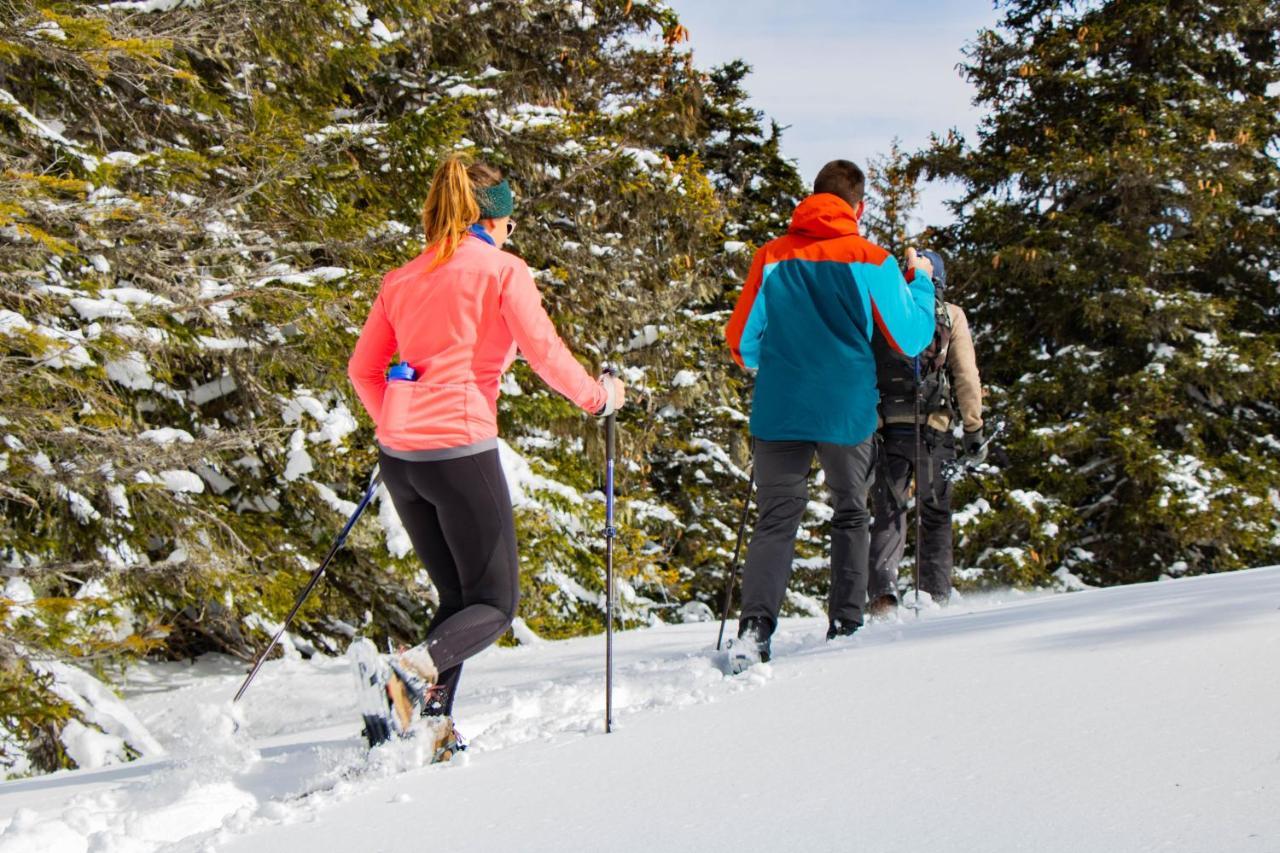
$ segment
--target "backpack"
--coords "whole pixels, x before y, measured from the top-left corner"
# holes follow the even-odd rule
[[[880,394],[880,413],[883,422],[910,420],[915,418],[916,359],[904,355],[891,346],[877,327],[873,332],[872,347],[877,367],[877,383]],[[952,411],[950,379],[945,368],[952,332],[951,316],[942,297],[938,296],[935,300],[935,329],[932,341],[918,356],[919,361],[922,420],[926,420],[930,414],[941,411]]]

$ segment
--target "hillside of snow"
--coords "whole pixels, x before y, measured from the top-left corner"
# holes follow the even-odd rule
[[[594,850],[801,851],[1278,851],[1280,842],[1280,567],[1059,595],[1004,594],[868,627],[851,640],[825,643],[821,619],[786,620],[775,640],[775,659],[735,679],[726,677],[714,649],[716,622],[655,627],[617,635],[616,733],[603,735],[603,639],[596,637],[489,650],[468,665],[456,718],[472,749],[449,764],[422,768],[414,742],[393,744],[365,757],[344,660],[328,657],[272,661],[235,711],[227,705],[244,667],[221,657],[135,670],[124,704],[167,750],[167,755],[94,771],[69,771],[0,785],[0,852],[203,850],[234,851]]]

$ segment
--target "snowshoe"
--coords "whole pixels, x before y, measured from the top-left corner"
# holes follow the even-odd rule
[[[358,638],[348,647],[347,654],[356,683],[357,706],[362,716],[364,727],[363,734],[371,748],[389,740],[393,733],[394,716],[391,712],[391,701],[387,687],[391,677],[391,671],[385,659],[380,655],[372,642],[365,638]]]
[[[403,654],[398,660],[390,661],[378,652],[375,645],[366,638],[359,638],[352,643],[347,652],[356,682],[358,707],[364,722],[364,735],[371,748],[387,741],[393,736],[409,737],[414,722],[427,706],[431,684],[420,676],[422,669],[421,661],[416,661]],[[434,678],[434,666],[430,665],[430,671]],[[430,656],[425,659],[430,664]]]

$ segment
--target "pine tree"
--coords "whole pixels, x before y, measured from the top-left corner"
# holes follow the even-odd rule
[[[1001,25],[980,33],[963,68],[986,115],[972,148],[956,137],[936,141],[926,160],[931,176],[959,179],[966,189],[949,230],[952,276],[977,331],[979,356],[993,406],[1010,421],[1009,460],[1000,477],[969,489],[973,512],[963,526],[965,559],[993,580],[1041,582],[1063,568],[1096,583],[1150,580],[1160,575],[1218,571],[1276,561],[1280,554],[1280,455],[1276,453],[1280,414],[1278,193],[1280,129],[1274,98],[1280,79],[1280,9],[1265,0],[1234,2],[1120,0],[1099,4],[1015,0],[1004,4]]]
[[[867,167],[867,210],[863,220],[863,228],[868,238],[889,251],[891,255],[902,258],[914,233],[913,217],[920,203],[919,174],[920,166],[912,156],[901,148],[901,140],[895,137],[888,152],[872,158]]]
[[[755,240],[784,220],[797,189],[794,171],[778,154],[778,132],[745,106],[741,69],[703,71],[691,65],[678,17],[662,3],[562,0],[482,4],[449,0],[250,2],[63,4],[0,0],[0,506],[0,560],[7,580],[0,598],[1,766],[24,749],[34,770],[67,765],[57,731],[81,710],[62,700],[38,661],[70,661],[108,676],[134,656],[252,655],[335,535],[375,460],[371,430],[345,377],[345,363],[383,273],[422,250],[417,214],[434,166],[455,150],[494,162],[514,180],[520,224],[511,245],[532,267],[557,327],[590,369],[621,362],[637,404],[621,417],[620,573],[624,624],[677,617],[681,603],[708,595],[737,511],[727,488],[744,459],[742,383],[724,351],[720,329],[751,254],[726,244]],[[603,619],[599,428],[518,364],[504,382],[500,429],[527,467],[518,494],[523,619],[553,638],[600,628]],[[295,645],[305,653],[341,651],[353,633],[417,643],[434,595],[385,501],[356,530],[294,626]]]

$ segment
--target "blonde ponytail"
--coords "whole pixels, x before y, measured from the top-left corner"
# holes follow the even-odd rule
[[[422,212],[422,218],[427,248],[437,248],[431,267],[437,267],[450,259],[465,236],[470,226],[479,220],[480,212],[467,167],[461,157],[455,155],[448,158],[436,171]]]

